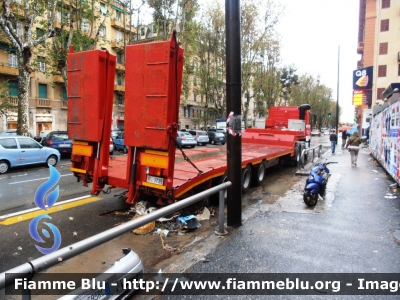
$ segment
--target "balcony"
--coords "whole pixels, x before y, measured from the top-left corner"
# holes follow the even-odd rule
[[[55,75],[53,75],[52,81],[55,83],[63,83],[64,81],[63,77],[61,75],[57,74]]]
[[[116,69],[118,70],[116,71],[122,71],[120,72],[125,71],[125,66],[123,64],[117,63]]]
[[[128,32],[134,32],[136,31],[134,26],[130,26],[129,24],[125,24],[125,27],[123,21],[118,20],[114,19],[110,23],[112,27],[118,30]]]
[[[15,65],[11,65],[8,63],[6,63],[0,62],[0,74],[5,74],[9,75],[18,76],[19,72],[18,67]]]
[[[116,49],[121,49],[125,46],[124,45],[122,41],[112,40],[111,43],[111,48]]]
[[[359,54],[363,54],[364,50],[364,42],[360,42],[358,43],[357,52]]]
[[[62,102],[61,100],[62,104],[61,108],[64,109],[68,109],[68,101],[63,100]]]
[[[51,107],[52,101],[48,99],[36,99],[36,107],[52,108]]]
[[[125,86],[117,83],[115,83],[114,88],[115,91],[120,92],[125,92]]]

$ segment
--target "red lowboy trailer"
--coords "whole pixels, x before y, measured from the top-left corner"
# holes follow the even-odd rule
[[[184,152],[177,151],[176,139],[182,80],[184,53],[173,35],[170,41],[126,46],[126,77],[124,132],[125,143],[128,147],[128,156],[109,157],[109,147],[114,81],[116,62],[115,56],[105,51],[98,50],[76,53],[70,53],[68,58],[69,96],[68,124],[70,137],[74,140],[73,145],[71,172],[86,185],[93,182],[91,194],[99,194],[106,186],[124,188],[129,191],[125,194],[128,204],[133,204],[143,197],[151,196],[157,198],[159,204],[167,204],[186,197],[225,181],[227,168],[227,156],[225,148],[197,147]],[[247,192],[251,182],[255,185],[260,185],[268,168],[285,159],[295,160],[305,146],[309,136],[309,104],[298,107],[271,107],[265,129],[250,129],[242,133],[242,191]]]

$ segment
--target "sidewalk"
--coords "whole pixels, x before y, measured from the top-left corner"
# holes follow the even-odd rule
[[[301,190],[304,185],[305,177],[299,176],[298,184],[293,186],[287,195],[271,205],[256,205],[253,210],[245,213],[243,225],[234,233],[212,254],[207,255],[190,270],[195,273],[372,273],[398,273],[400,269],[400,252],[395,236],[398,235],[400,215],[397,193],[390,185],[394,183],[376,161],[369,154],[367,149],[360,149],[357,167],[352,167],[349,152],[339,148],[334,155],[328,151],[326,156],[329,161],[337,161],[338,164],[329,165],[332,175],[330,181],[331,189],[324,201],[320,201],[314,209],[308,209],[303,202]],[[172,266],[164,272],[178,272],[177,267]],[[360,296],[342,296],[343,299],[360,298]],[[288,296],[268,296],[268,298],[291,298]],[[185,255],[198,257],[199,253],[193,252]],[[311,296],[315,299],[325,298],[322,296]],[[362,298],[380,299],[382,296]],[[236,296],[235,299],[248,298]],[[296,300],[303,296],[295,296]]]

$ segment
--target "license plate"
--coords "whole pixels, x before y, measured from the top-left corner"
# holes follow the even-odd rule
[[[85,299],[86,300],[99,299],[103,299],[107,298],[110,294],[110,286],[108,282],[106,282],[106,288],[101,290],[95,290],[88,292],[90,293],[81,294],[79,298],[81,300]]]
[[[59,147],[71,147],[71,144],[59,144]]]
[[[152,183],[158,185],[163,185],[163,181],[164,179],[160,177],[150,176],[152,175],[147,175],[147,182]]]

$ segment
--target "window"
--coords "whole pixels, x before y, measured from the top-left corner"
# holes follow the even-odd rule
[[[145,34],[145,27],[142,27],[141,30],[141,36],[144,36]]]
[[[196,86],[197,86],[197,77],[194,77],[193,80],[193,85]]]
[[[385,65],[379,65],[378,68],[378,77],[386,77],[387,66]]]
[[[117,10],[115,12],[116,16],[116,20],[119,21],[121,20],[121,12]]]
[[[155,33],[157,32],[157,27],[158,26],[154,25],[152,27],[152,32]]]
[[[62,100],[67,101],[68,99],[66,87],[64,87],[66,86],[62,87]]]
[[[185,106],[184,109],[184,117],[187,117],[188,110]]]
[[[202,94],[201,97],[201,102],[204,102],[204,98]]]
[[[100,3],[100,12],[102,15],[106,15],[107,13],[107,8],[105,4],[104,3]]]
[[[122,32],[118,31],[116,33],[116,42],[122,42]]]
[[[379,46],[379,55],[384,55],[388,53],[388,43],[386,42],[384,43],[380,43]]]
[[[39,56],[37,57],[38,61],[38,65],[39,71],[44,72],[46,71],[46,68],[45,57],[41,57]]]
[[[123,64],[123,54],[121,52],[117,52],[117,63],[119,64]]]
[[[39,84],[39,98],[47,98],[47,85],[45,84]]]
[[[123,86],[123,74],[119,73],[117,73],[117,80],[116,84],[121,86],[122,84]]]
[[[118,94],[117,97],[117,105],[119,106],[123,106],[124,104],[124,98],[122,94]]]
[[[7,138],[5,139],[0,139],[0,144],[3,148],[8,149],[17,149],[17,145],[15,139],[16,138]]]
[[[16,25],[16,31],[18,36],[22,36],[23,34],[23,29],[22,24],[21,22],[17,22]]]
[[[9,80],[9,95],[12,96],[18,96],[18,84],[17,80]]]
[[[36,28],[36,38],[40,38],[41,37],[45,34],[45,30],[44,30],[40,28]]]
[[[16,68],[18,67],[18,63],[17,56],[15,54],[11,54],[11,52],[8,56],[8,62],[10,67]]]
[[[385,89],[386,88],[377,88],[377,93],[376,97],[377,99],[381,99],[382,97],[381,96]]]
[[[386,8],[390,8],[390,0],[382,0],[382,9]]]
[[[398,64],[398,76],[400,76],[400,64]]]
[[[189,94],[188,91],[185,91],[185,100],[189,100],[188,99]]]
[[[198,94],[194,93],[194,100],[196,103],[197,99],[197,95]]]
[[[380,29],[381,32],[388,31],[389,31],[389,19],[384,19],[386,20],[381,20],[381,24]]]
[[[81,30],[85,32],[89,32],[89,20],[86,18],[82,18],[81,29]]]
[[[99,34],[101,37],[105,37],[106,33],[106,28],[105,27],[101,27],[99,30]]]
[[[40,148],[41,146],[39,144],[32,140],[28,138],[19,138],[18,140],[21,149],[31,149]]]
[[[197,60],[196,62],[194,59],[193,64],[193,71],[196,72],[198,68]]]

